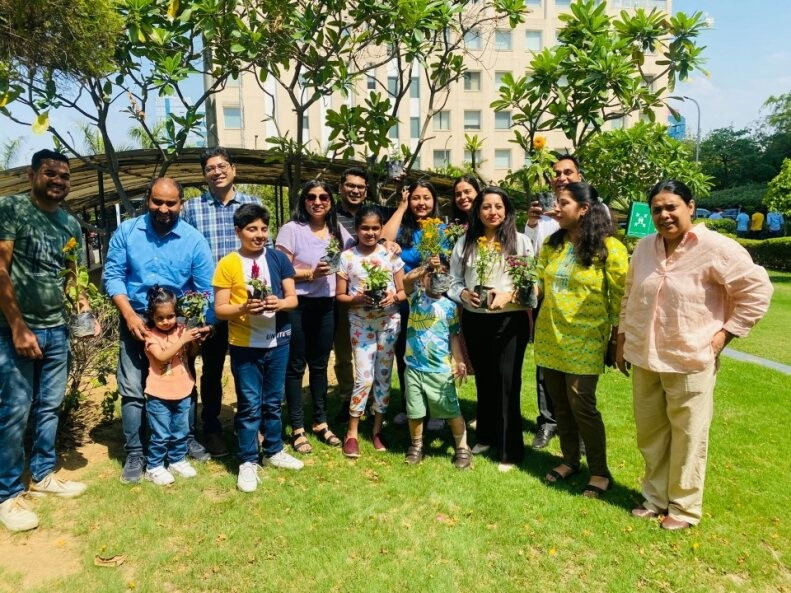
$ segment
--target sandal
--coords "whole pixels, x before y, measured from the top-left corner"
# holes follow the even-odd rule
[[[306,435],[304,429],[300,429],[300,432],[292,432],[292,446],[297,453],[302,454],[308,454],[312,452],[312,447],[309,442]]]
[[[342,443],[339,437],[332,432],[326,424],[323,428],[319,429],[313,429],[312,431],[315,436],[325,444],[329,446],[336,447],[340,446]]]
[[[556,468],[552,469],[545,477],[545,480],[550,483],[556,483],[562,481],[571,477],[579,472],[579,466],[571,466],[567,464],[562,464]],[[561,467],[567,467],[570,471],[562,475],[557,469]]]
[[[608,480],[607,486],[603,488],[590,483],[586,485],[582,492],[582,495],[588,498],[598,499],[604,496],[606,492],[610,490],[613,484],[613,480],[611,476],[599,476],[602,477],[606,477]]]

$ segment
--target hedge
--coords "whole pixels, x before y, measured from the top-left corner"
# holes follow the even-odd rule
[[[761,240],[736,238],[736,241],[748,251],[756,263],[762,266],[773,270],[784,271],[791,271],[791,237],[780,237],[771,239]]]
[[[707,218],[705,219],[696,219],[693,223],[697,223],[701,221],[710,229],[721,233],[732,234],[736,234],[736,221],[728,218],[716,219],[711,219]]]

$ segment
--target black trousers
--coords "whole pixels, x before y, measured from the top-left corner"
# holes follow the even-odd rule
[[[478,443],[495,447],[499,450],[501,461],[511,463],[520,463],[524,456],[524,447],[520,401],[522,364],[529,336],[529,319],[524,311],[504,313],[475,313],[465,309],[462,313],[462,327],[470,358],[474,368],[478,406],[476,431]]]

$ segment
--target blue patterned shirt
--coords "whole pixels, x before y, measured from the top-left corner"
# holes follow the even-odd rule
[[[212,196],[211,192],[205,192],[198,198],[187,200],[180,215],[181,219],[197,229],[208,241],[215,264],[223,257],[239,248],[240,244],[234,229],[233,216],[235,212],[242,204],[251,203],[261,205],[260,200],[253,196],[235,191],[234,196],[227,204],[223,204]]]

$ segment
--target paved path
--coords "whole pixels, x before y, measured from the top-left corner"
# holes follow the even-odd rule
[[[752,363],[781,372],[787,375],[791,375],[791,366],[742,352],[729,348],[725,348],[722,353],[728,357],[741,361]]]

